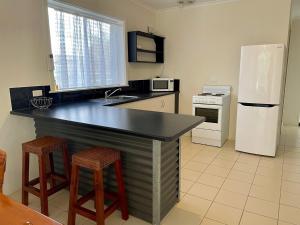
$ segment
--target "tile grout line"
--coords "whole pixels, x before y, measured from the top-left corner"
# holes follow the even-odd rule
[[[246,208],[246,206],[249,198],[250,196],[251,189],[254,183],[255,178],[256,174],[257,171],[261,160],[261,157],[259,156],[258,164],[257,165],[254,175],[252,182],[250,186],[249,193],[248,191],[247,199],[244,205],[244,208],[243,208],[241,217],[239,223],[239,225],[241,225],[242,219],[243,216],[246,211],[247,213]]]
[[[185,194],[185,195],[189,194],[187,195],[191,195],[188,193],[195,184],[197,184],[197,182],[200,177],[210,165],[218,154],[216,154],[216,156],[214,156],[213,160],[209,163],[198,162],[198,163],[207,164],[206,168],[201,171],[199,176],[196,181],[192,181],[188,180],[193,183],[188,189]],[[200,152],[204,150],[204,149],[201,148],[205,148],[205,145],[200,145],[199,143],[199,146],[201,146]],[[191,159],[189,159],[187,163],[194,160]],[[180,168],[183,169],[184,169],[184,167]],[[199,153],[195,154],[195,157],[197,154]],[[191,170],[195,172],[197,171]],[[204,199],[207,200],[209,199]],[[199,172],[198,170],[197,172]],[[211,201],[210,199],[209,201]]]
[[[280,190],[279,205],[278,212],[278,216],[277,225],[279,225],[280,216],[281,200],[282,193],[283,179],[283,172],[285,171],[283,171],[285,159],[285,153],[286,147],[284,144],[283,149],[283,154],[282,158],[283,156],[282,170],[281,181]]]
[[[257,171],[260,164],[261,158],[260,158],[257,165],[251,185],[251,188],[254,183],[254,179]],[[230,173],[233,169],[234,165],[238,162],[238,159],[237,159],[230,170],[230,171],[227,176],[224,180],[223,184],[227,180]],[[221,150],[214,158],[208,166],[212,164],[217,157],[221,152]],[[216,197],[220,191],[223,185],[222,185],[219,189],[219,191],[216,195],[210,206],[211,206],[214,201]],[[258,215],[260,214],[252,213],[266,218],[275,219],[273,218],[262,215]],[[225,204],[220,203],[220,204],[234,208],[236,208]],[[250,197],[250,190],[249,192],[247,197]],[[204,216],[201,222],[203,222],[203,221],[206,217]],[[208,218],[213,221],[220,222],[218,221]],[[201,173],[202,174],[204,173],[206,169]],[[246,172],[242,171],[241,172],[248,174]],[[245,211],[246,210],[243,210],[243,214]],[[252,197],[258,199],[260,198]],[[244,163],[244,162],[242,163],[247,164],[249,163]],[[198,181],[194,182],[197,183],[197,182]],[[262,200],[264,199],[259,199]],[[207,211],[208,212],[209,208]],[[222,178],[224,178],[223,176]],[[210,186],[209,184],[208,186]],[[267,201],[266,199],[265,201]],[[274,203],[273,201],[272,203]],[[244,207],[245,209],[245,206]],[[277,221],[278,223],[278,220]]]
[[[239,159],[238,159],[236,160],[235,160],[233,165],[228,173],[228,174],[224,180],[223,184],[222,184],[217,193],[209,208],[206,213],[208,212],[212,204],[214,203],[217,196],[221,190],[221,189],[228,178],[230,173],[233,169],[234,165],[238,162]],[[205,174],[206,169],[215,162],[215,161],[221,153],[221,150],[213,159],[208,165],[205,170],[202,171],[201,174],[194,183],[194,184],[199,182],[198,181],[200,177],[204,172]],[[258,163],[260,162],[262,158],[259,158],[259,159],[254,175],[250,188],[254,185],[254,179],[260,164]],[[218,221],[214,219],[209,218],[210,220],[222,223],[223,225],[223,222]],[[258,215],[260,214],[252,213],[254,214],[265,217],[266,218],[272,218],[262,215]],[[234,208],[236,208],[222,203],[219,204],[225,205],[230,207]],[[205,218],[205,215],[201,221],[201,224],[206,217]],[[248,195],[247,197],[250,197],[250,189]],[[242,209],[243,213],[247,211],[243,210]],[[249,163],[242,162],[242,163],[247,164]],[[267,201],[268,200],[260,199],[261,200]],[[216,166],[221,167],[221,166],[216,165]],[[244,173],[246,172],[242,171],[240,172],[244,172]],[[211,185],[206,185],[209,186]],[[257,197],[252,197],[255,198]],[[278,224],[278,219],[277,222]],[[215,174],[214,176],[216,176]],[[267,175],[266,177],[268,177]],[[222,178],[224,178],[223,176]],[[213,187],[212,185],[211,187]],[[259,199],[258,197],[257,199]],[[274,219],[273,217],[272,219]],[[245,206],[244,207],[245,209]],[[242,216],[241,217],[242,219]]]
[[[238,159],[236,159],[229,172],[225,178],[222,184],[219,188],[219,189],[211,203],[210,206],[207,210],[200,224],[201,224],[208,213],[211,207],[215,201],[215,200],[217,196],[221,190],[229,175],[232,170],[232,169],[236,163]],[[211,163],[214,161],[221,152],[223,150],[219,150],[221,151],[216,155],[214,159]],[[224,222],[216,221],[218,222],[222,223]],[[217,220],[213,220],[215,221]]]
[[[251,196],[249,195],[248,197],[255,198],[259,200],[261,200],[271,203],[280,205],[279,206],[278,211],[277,215],[278,213],[278,217],[277,219],[272,217],[270,217],[263,215],[257,214],[259,213],[249,212],[260,216],[264,216],[263,217],[277,220],[277,225],[279,222],[279,213],[280,207],[281,191],[282,185],[283,169],[283,162],[281,166],[282,173],[281,178],[280,191],[279,195],[280,193],[279,201],[278,203],[263,199],[256,197]],[[268,176],[257,174],[257,170],[255,173],[255,176],[258,175],[265,177],[269,177]],[[254,181],[253,179],[253,182],[251,186],[251,188],[254,184],[255,186]],[[262,185],[258,185],[256,186],[265,187]],[[260,162],[262,158],[260,158],[259,162]],[[248,193],[250,194],[250,192]],[[258,166],[259,168],[259,165]]]
[[[203,217],[200,222],[199,225],[201,225],[201,224],[205,218],[206,215],[212,205],[214,201],[214,199],[209,201],[211,201],[211,202],[208,208],[204,214]],[[209,166],[210,166],[220,153],[222,151],[220,150],[214,157],[205,169],[202,174],[206,171]],[[217,193],[215,197],[216,197],[218,193]]]
[[[210,164],[208,164],[208,165],[205,169],[201,171],[199,176],[196,181],[192,181],[188,180],[193,183],[188,189],[186,192],[186,194],[190,194],[188,193],[194,185],[195,183],[196,185],[197,181],[204,172],[206,169]],[[192,161],[190,158],[186,164],[191,161]],[[181,170],[186,168],[182,167]],[[200,153],[202,150],[203,149],[200,149]],[[196,172],[197,171],[192,170],[192,171]],[[200,161],[199,163],[201,163]],[[207,164],[206,162],[205,164]],[[197,172],[199,172],[198,170]],[[184,179],[183,177],[182,179]]]
[[[203,218],[201,220],[199,225],[201,225],[201,224],[205,218],[214,201],[214,200],[218,193],[221,188],[222,187],[220,187],[216,195],[213,200],[210,200],[211,202],[208,208],[204,214]],[[206,171],[209,166],[210,166],[220,153],[222,151],[220,150],[214,157],[213,159],[206,168],[203,172],[202,174]],[[222,184],[223,185],[225,181],[225,178]],[[220,221],[215,221],[218,222]]]
[[[225,179],[220,187],[218,187],[218,191],[215,196],[213,200],[209,200],[211,201],[210,207],[209,207],[201,221],[202,223],[205,218],[207,218],[206,216],[208,212],[212,205],[214,203],[217,196],[220,192],[225,183],[229,178],[230,173],[232,172],[235,165],[239,162],[244,164],[248,164],[249,166],[253,165],[253,163],[249,163],[245,161],[239,161],[241,158],[242,160],[241,155],[236,159],[235,159],[226,177],[220,176],[214,174],[210,174],[210,175],[218,177]],[[251,189],[254,185],[255,176],[259,175],[263,177],[271,177],[265,174],[257,174],[258,170],[261,166],[265,168],[269,168],[270,167],[261,165],[262,159],[264,158],[260,157],[256,166],[255,172],[254,172],[252,181],[250,184],[250,188],[249,193],[246,195],[248,199],[250,197],[260,200],[268,202],[275,204],[281,204],[279,203],[253,196],[250,196],[250,193]],[[200,174],[194,182],[192,182],[193,184],[194,185],[198,183],[201,176],[207,171],[208,167],[212,165],[216,160],[216,159],[220,158],[220,160],[229,161],[231,161],[224,158],[218,157],[226,150],[222,150],[217,153],[206,167],[204,170],[202,170]],[[282,159],[281,168],[281,173],[282,171],[280,182],[281,180],[280,191],[280,195],[282,191],[283,171],[284,159]],[[266,216],[251,212],[251,213],[267,218],[271,219],[276,220],[276,218]],[[253,174],[251,173],[240,170],[237,171],[247,174]],[[203,183],[204,185],[216,188],[216,186],[214,186]],[[236,208],[226,204],[220,203],[221,204],[232,208]],[[246,203],[244,207],[243,213],[246,212],[245,207],[247,203],[247,200]],[[214,166],[222,168],[221,167],[223,166],[217,165]],[[279,223],[279,217],[278,215],[277,223]],[[263,185],[259,185],[257,186],[264,187],[264,185]],[[237,179],[237,181],[244,182],[242,181]],[[291,205],[291,207],[298,208],[296,207]],[[211,219],[211,220],[216,221],[215,219]],[[192,162],[192,159],[188,160]],[[291,182],[296,183],[298,182],[295,182],[291,181]],[[231,193],[232,191],[227,190]],[[229,167],[224,167],[225,169]],[[280,199],[281,201],[281,196]]]
[[[193,181],[193,183],[189,189],[187,190],[186,194],[190,195],[189,194],[188,192],[190,191],[190,190],[197,182],[200,177],[211,164],[214,160],[215,158],[219,153],[217,154],[216,155],[210,163],[208,163],[208,166],[203,170],[202,170],[200,175],[194,183]],[[199,225],[200,225],[205,217],[205,213],[203,217],[201,220]],[[193,160],[189,159],[188,162],[192,161]],[[202,149],[200,149],[200,152],[204,150]],[[212,203],[211,201],[209,208],[210,208],[210,207]],[[201,145],[201,147],[206,147],[202,145]],[[199,163],[201,163],[200,161]],[[181,169],[183,169],[182,167]]]

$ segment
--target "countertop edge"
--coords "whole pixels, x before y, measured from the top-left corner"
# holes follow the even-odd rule
[[[193,125],[188,127],[177,134],[178,135],[166,137],[145,135],[130,131],[121,129],[113,128],[106,127],[97,125],[87,124],[79,122],[75,122],[61,119],[51,118],[41,116],[35,115],[37,116],[32,116],[24,113],[11,111],[13,112],[11,112],[12,115],[23,116],[30,118],[44,119],[56,121],[60,121],[64,123],[72,124],[77,125],[82,125],[88,127],[96,128],[100,128],[105,130],[114,132],[116,131],[123,134],[132,135],[140,137],[145,138],[156,140],[163,141],[167,142],[172,141],[178,138],[187,132],[194,128],[206,120],[203,118],[197,123]]]

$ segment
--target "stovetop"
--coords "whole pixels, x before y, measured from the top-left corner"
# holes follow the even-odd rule
[[[221,105],[225,104],[230,103],[230,97],[231,87],[229,86],[211,86],[207,85],[203,87],[203,93],[196,95],[198,96],[193,96],[193,104],[200,104],[217,105]]]
[[[203,93],[196,96],[193,96],[193,104],[200,104],[217,105],[222,105],[225,103],[223,102],[228,102],[228,100],[230,97],[230,95],[225,94],[221,94]]]

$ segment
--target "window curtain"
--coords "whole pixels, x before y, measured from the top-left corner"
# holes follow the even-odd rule
[[[124,31],[122,26],[118,24],[111,24],[79,15],[68,13],[54,8],[48,7],[51,40],[51,44],[55,67],[54,74],[55,80],[59,90],[85,88],[115,86],[125,85],[126,81],[125,61]]]

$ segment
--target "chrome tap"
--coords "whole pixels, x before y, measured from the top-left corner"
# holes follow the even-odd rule
[[[105,91],[105,99],[107,99],[111,96],[118,91],[121,91],[122,89],[123,88],[120,88],[116,89],[114,91],[110,90]],[[112,93],[109,93],[110,92]]]

